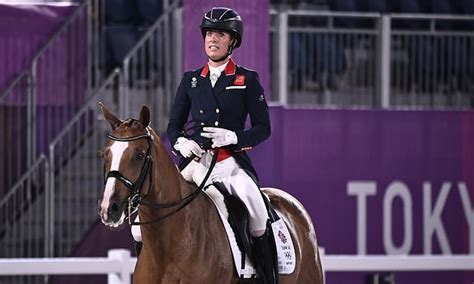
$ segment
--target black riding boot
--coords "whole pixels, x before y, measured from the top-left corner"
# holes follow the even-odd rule
[[[278,284],[277,258],[276,254],[276,250],[274,242],[273,237],[269,231],[268,227],[267,230],[262,236],[258,237],[252,237],[253,241],[252,248],[254,256],[253,258],[257,270],[264,284]]]
[[[135,241],[135,245],[136,255],[137,259],[140,254],[143,244],[144,243],[140,242]]]

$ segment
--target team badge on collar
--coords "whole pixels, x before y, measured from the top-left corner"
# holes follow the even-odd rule
[[[192,77],[191,82],[191,88],[195,88],[197,85],[197,79],[194,77]]]
[[[236,77],[233,83],[233,85],[242,86],[245,84],[245,75],[236,75]]]

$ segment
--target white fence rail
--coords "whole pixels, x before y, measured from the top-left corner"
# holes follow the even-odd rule
[[[131,256],[130,251],[123,249],[109,250],[108,257],[88,258],[34,258],[0,259],[0,275],[75,275],[108,274],[108,284],[127,284],[131,283],[131,278],[136,262],[136,258]],[[395,256],[373,255],[325,255],[322,249],[321,254],[322,263],[325,272],[369,271],[373,272],[384,271],[465,271],[474,270],[474,255],[443,255]]]
[[[101,275],[108,274],[108,284],[127,284],[131,283],[131,274],[133,273],[136,262],[136,258],[131,256],[130,251],[123,249],[116,249],[108,251],[108,257],[99,257],[89,258],[85,257],[75,258],[70,257],[62,258],[22,258],[0,259],[0,276],[5,275],[95,275],[99,274]]]

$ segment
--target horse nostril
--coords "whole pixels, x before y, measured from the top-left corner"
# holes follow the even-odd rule
[[[113,214],[117,212],[118,211],[118,207],[117,203],[112,203],[109,207],[108,212],[109,214]]]

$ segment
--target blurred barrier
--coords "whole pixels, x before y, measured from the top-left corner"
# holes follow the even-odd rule
[[[172,53],[176,52],[180,43],[173,40],[160,40],[164,38],[171,38],[172,29],[179,29],[180,12],[175,1],[149,29],[142,38],[127,55],[122,69],[116,69],[95,91],[85,104],[49,145],[49,156],[50,168],[49,172],[51,199],[51,216],[49,225],[52,231],[50,241],[51,250],[47,256],[65,256],[70,254],[71,250],[98,217],[97,210],[98,201],[102,195],[103,185],[102,160],[100,156],[101,147],[105,145],[106,135],[110,131],[108,123],[104,122],[97,102],[102,102],[122,119],[130,117],[137,117],[138,112],[143,104],[149,105],[153,114],[152,125],[158,132],[165,132],[168,114],[171,106],[173,94],[172,89],[178,84],[175,70],[165,67],[171,65]],[[175,37],[180,38],[177,34],[173,33]]]
[[[101,146],[105,145],[106,135],[109,129],[108,124],[102,121],[98,101],[104,102],[111,111],[117,111],[117,101],[119,94],[120,70],[116,69],[103,83],[98,89],[95,95],[89,98],[87,102],[49,145],[49,159],[50,167],[48,173],[50,181],[48,193],[51,201],[49,208],[50,212],[49,225],[51,232],[49,240],[51,249],[46,256],[67,256],[90,228],[91,224],[98,218],[97,204],[102,192],[103,184],[102,161],[100,155]]]
[[[28,72],[22,72],[7,88],[4,93],[0,94],[0,127],[2,134],[0,137],[0,160],[0,193],[5,194],[13,185],[17,180],[26,170],[33,159],[33,153],[35,148],[33,135],[34,131],[34,122],[33,111],[30,105],[16,103],[13,98],[23,101],[32,101],[32,97],[30,87],[31,77]]]
[[[47,174],[49,166],[46,156],[42,155],[35,163],[30,166],[27,172],[0,201],[0,221],[2,225],[0,228],[0,259],[22,256],[25,257],[44,257],[49,250],[50,229],[48,220],[49,216],[50,201],[46,192],[49,181]],[[41,281],[43,277],[35,276],[24,276],[22,277],[0,277],[0,283],[17,283],[20,279],[24,284],[26,281],[36,283]],[[2,271],[2,265],[0,265],[0,271]]]
[[[319,11],[271,11],[272,57],[272,94],[279,94],[275,100],[283,104],[308,104],[342,106],[389,107],[398,106],[440,108],[474,108],[474,31],[468,28],[474,21],[474,16],[453,15],[391,14]]]
[[[124,118],[132,116],[145,104],[151,108],[153,117],[151,121],[154,128],[161,133],[166,131],[170,109],[174,100],[175,92],[182,75],[181,51],[182,17],[182,9],[178,8],[179,3],[176,1],[168,7],[164,13],[147,31],[137,44],[129,51],[124,60],[123,67],[123,77],[121,81],[120,116]]]
[[[0,95],[0,117],[5,118],[0,121],[2,131],[8,134],[0,138],[0,150],[9,158],[0,160],[0,169],[8,169],[0,174],[6,173],[6,178],[0,178],[0,192],[9,189],[14,181],[26,170],[25,166],[33,163],[40,153],[46,153],[50,142],[83,104],[87,94],[103,77],[100,67],[101,56],[104,52],[100,34],[102,30],[100,0],[92,0],[84,2],[76,8],[55,33],[34,54],[26,69],[16,77]],[[10,145],[17,145],[5,150]]]

